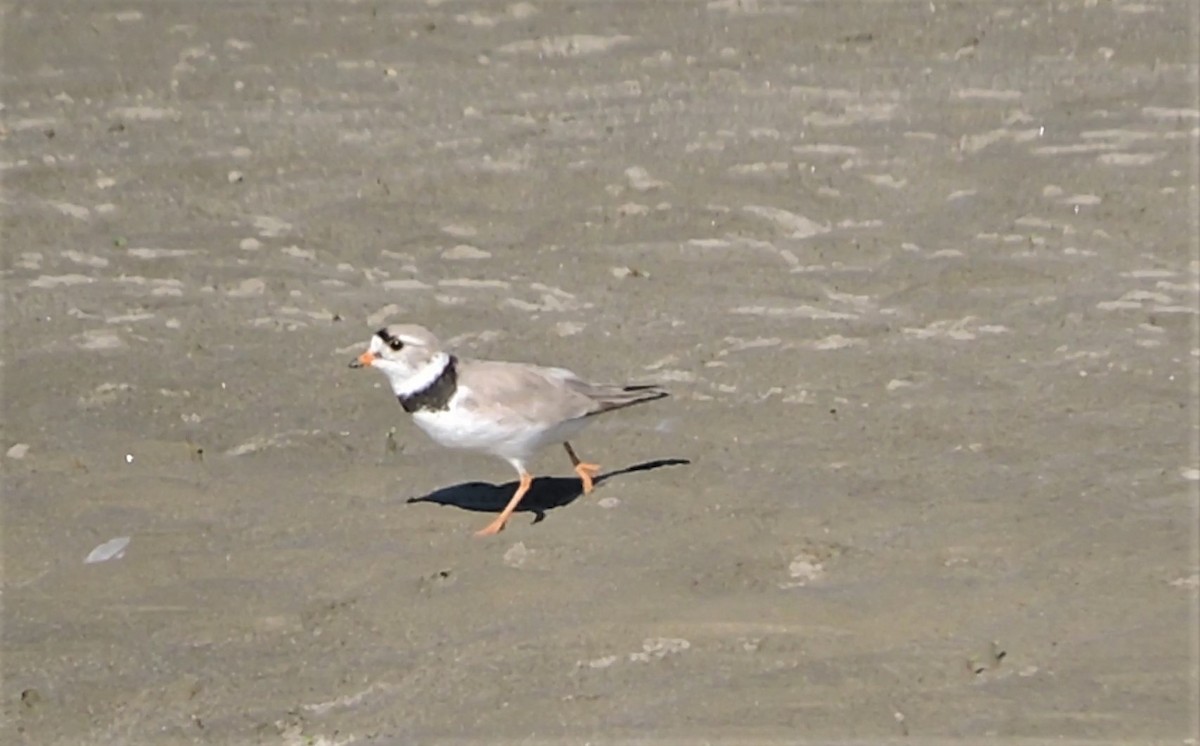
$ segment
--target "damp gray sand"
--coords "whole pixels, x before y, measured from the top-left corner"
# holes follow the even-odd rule
[[[1195,10],[1186,2],[567,2],[4,3],[2,172],[4,181],[3,714],[6,744],[555,742],[982,739],[1182,743],[1196,737],[1197,263],[1197,82]],[[608,477],[584,498],[560,450],[544,454],[530,503],[495,541],[470,536],[514,488],[510,467],[495,459],[439,450],[408,423],[379,378],[345,368],[378,325],[398,319],[427,325],[463,354],[562,365],[593,379],[666,384],[673,398],[599,422],[574,445]]]

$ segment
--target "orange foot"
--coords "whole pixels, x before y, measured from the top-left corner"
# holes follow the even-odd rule
[[[522,471],[520,475],[520,480],[517,490],[504,509],[489,525],[474,534],[479,537],[496,535],[503,530],[509,518],[532,485],[532,475]]]
[[[506,520],[499,517],[484,528],[474,533],[474,536],[481,537],[496,535],[504,529],[506,524]]]
[[[583,491],[585,495],[591,493],[594,488],[594,477],[599,474],[601,466],[595,464],[580,462],[575,465],[574,471],[580,478],[583,484]]]
[[[588,494],[593,491],[594,486],[594,482],[593,478],[600,472],[600,465],[582,462],[574,451],[569,442],[564,442],[564,448],[572,463],[576,474],[578,475],[583,483],[583,490],[584,494]]]

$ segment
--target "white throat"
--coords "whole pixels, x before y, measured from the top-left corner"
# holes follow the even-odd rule
[[[445,370],[450,363],[451,359],[450,355],[444,352],[439,352],[426,364],[410,375],[402,378],[391,371],[386,371],[393,392],[399,397],[409,397],[431,386]]]

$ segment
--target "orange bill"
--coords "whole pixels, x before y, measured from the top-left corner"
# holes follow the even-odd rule
[[[350,363],[350,367],[353,368],[367,367],[371,366],[375,358],[375,355],[369,351],[363,353],[356,359]]]

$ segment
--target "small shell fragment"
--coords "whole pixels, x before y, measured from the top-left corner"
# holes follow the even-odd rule
[[[93,549],[85,559],[85,564],[91,564],[104,562],[113,559],[117,559],[121,558],[130,542],[130,537],[117,537],[101,544]]]

